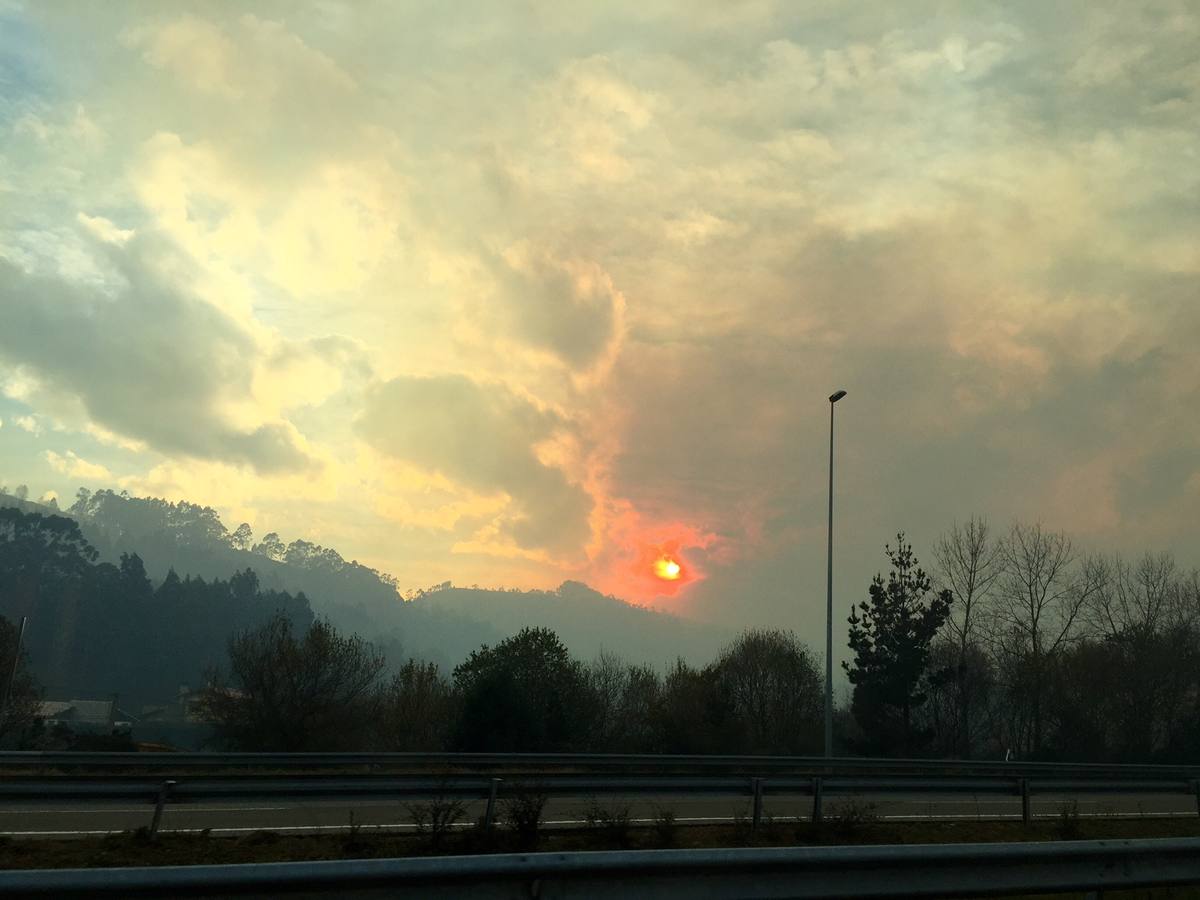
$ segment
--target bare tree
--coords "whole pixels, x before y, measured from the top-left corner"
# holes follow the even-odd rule
[[[587,747],[594,751],[617,752],[648,752],[655,749],[655,711],[660,691],[660,679],[653,669],[643,665],[630,665],[611,652],[603,651],[585,668],[589,713]]]
[[[979,648],[981,624],[987,614],[993,588],[1002,571],[1000,542],[992,538],[986,518],[971,517],[965,524],[954,523],[935,545],[934,552],[940,582],[953,593],[954,598],[948,623],[955,651],[953,660],[948,660],[954,671],[953,692],[948,702],[939,706],[955,736],[954,751],[965,758],[972,755],[978,695],[991,681],[984,669],[989,663]]]
[[[1170,626],[1178,628],[1200,628],[1200,570],[1192,569],[1188,574],[1177,577],[1172,587],[1172,600],[1169,606],[1170,614]]]
[[[615,654],[603,650],[585,669],[585,679],[592,707],[592,733],[589,743],[594,751],[603,751],[615,749],[621,727],[622,707],[629,679],[628,666]]]
[[[449,680],[443,677],[435,663],[410,659],[395,675],[383,693],[377,733],[384,749],[391,751],[432,751],[445,749],[454,725],[457,708],[456,697]]]
[[[954,634],[938,635],[930,647],[929,665],[932,671],[950,671],[954,676],[946,681],[936,679],[930,683],[928,702],[919,710],[920,726],[932,734],[931,750],[938,756],[947,757],[970,758],[982,752],[995,751],[996,747],[989,738],[995,736],[991,727],[993,710],[995,668],[983,645],[978,642],[968,643],[963,651],[958,644]]]
[[[822,706],[822,685],[818,668],[810,650],[791,631],[754,629],[746,631],[725,648],[709,670],[722,706],[728,710],[738,734],[742,752],[773,754],[816,750],[820,733],[819,724]]]
[[[1048,667],[1060,652],[1077,636],[1090,602],[1107,581],[1107,568],[1100,559],[1090,558],[1080,561],[1069,538],[1064,533],[1047,531],[1041,524],[1029,525],[1015,523],[999,547],[1002,572],[997,582],[990,639],[998,656],[1004,661],[1013,714],[1008,724],[1020,749],[1027,754],[1039,754],[1043,743],[1043,705]]]
[[[934,549],[940,581],[954,593],[954,603],[947,623],[962,653],[968,645],[975,642],[979,636],[980,621],[994,584],[1001,574],[1001,543],[991,536],[990,527],[985,517],[973,517],[963,524],[955,522],[949,531],[940,538]]]
[[[1106,561],[1108,577],[1097,591],[1090,607],[1090,619],[1100,635],[1109,638],[1149,635],[1159,631],[1179,613],[1172,608],[1184,598],[1183,592],[1179,591],[1176,564],[1170,553],[1154,554],[1147,552],[1133,565],[1117,555]]]
[[[621,722],[619,746],[624,752],[646,753],[656,750],[657,726],[656,714],[662,689],[662,682],[656,671],[647,665],[630,665],[627,670],[621,707]]]
[[[343,637],[327,621],[317,621],[298,636],[289,617],[280,613],[258,628],[247,631],[231,640],[229,650],[231,675],[213,672],[199,704],[203,715],[215,725],[219,739],[234,749],[258,751],[325,751],[359,749],[364,746],[378,713],[378,680],[384,666],[383,656],[357,636]]]
[[[1109,575],[1090,604],[1091,619],[1104,644],[1107,668],[1116,676],[1105,698],[1114,753],[1122,758],[1147,759],[1171,743],[1172,732],[1196,680],[1184,661],[1193,655],[1196,618],[1187,576],[1179,572],[1171,553],[1145,553],[1132,565],[1116,554],[1107,561]]]

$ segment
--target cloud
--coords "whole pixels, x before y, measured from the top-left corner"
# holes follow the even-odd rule
[[[706,561],[719,558],[723,550],[719,536],[678,520],[649,520],[628,499],[612,498],[603,525],[603,539],[585,571],[588,582],[600,589],[631,601],[677,612],[688,612],[688,598],[698,584],[708,577]],[[662,578],[657,563],[666,560],[680,567],[672,578]]]
[[[548,351],[573,369],[585,371],[612,361],[618,351],[624,328],[625,300],[608,275],[599,266],[582,262],[557,260],[526,245],[515,245],[506,251],[496,273],[500,306],[507,318],[510,331],[534,347]]]
[[[13,418],[13,423],[19,428],[27,432],[36,436],[42,434],[42,429],[41,425],[35,417],[30,415],[24,415]]]
[[[285,92],[294,97],[307,95],[313,101],[333,99],[356,89],[352,78],[327,56],[311,48],[280,23],[264,20],[246,13],[226,29],[208,19],[187,15],[167,21],[130,27],[122,35],[123,43],[142,52],[143,59],[153,67],[169,72],[190,88],[203,94],[213,94],[223,100],[243,102],[249,98],[271,100]],[[252,46],[256,52],[248,53],[246,45]]]
[[[741,622],[823,624],[828,395],[837,386],[851,391],[838,413],[838,585],[857,591],[898,527],[920,542],[970,512],[1044,519],[1101,545],[1157,543],[1191,554],[1200,515],[1200,426],[1187,417],[1200,389],[1192,348],[1200,289],[1200,167],[1195,166],[1200,17],[1185,4],[960,4],[920,17],[896,4],[676,4],[622,0],[584,11],[534,4],[501,12],[482,4],[429,6],[398,17],[384,4],[268,4],[253,15],[211,4],[190,15],[116,0],[99,8],[45,4],[22,10],[40,37],[10,57],[22,66],[0,114],[7,141],[0,211],[0,257],[9,261],[0,312],[4,391],[45,423],[38,450],[94,452],[53,426],[69,418],[105,444],[131,487],[215,503],[370,558],[419,585],[446,579],[543,585],[579,577],[620,595]],[[650,580],[647,560],[678,553],[691,581]],[[135,276],[112,275],[113,259],[137,258]],[[12,278],[45,300],[36,305],[7,290]],[[167,234],[179,253],[146,243]]]
[[[168,278],[171,249],[141,236],[121,246],[102,245],[117,276],[111,285],[89,285],[28,273],[0,259],[0,359],[25,373],[36,382],[35,394],[56,411],[70,415],[73,410],[104,428],[143,442],[161,452],[237,462],[267,472],[308,468],[314,464],[295,428],[285,420],[262,421],[240,428],[224,410],[249,392],[260,350],[255,337],[218,310]]]
[[[370,390],[357,426],[360,434],[376,450],[439,474],[482,494],[506,493],[513,503],[494,528],[511,539],[521,548],[546,550],[557,554],[578,552],[589,536],[588,516],[594,501],[583,488],[570,482],[563,470],[540,460],[537,447],[572,427],[566,419],[501,386],[477,383],[463,376],[397,377]]]
[[[53,451],[47,450],[44,454],[45,459],[55,471],[73,478],[78,478],[95,482],[105,482],[111,484],[114,480],[113,474],[103,465],[95,464],[81,458],[72,451],[67,451],[65,455],[61,455]]]

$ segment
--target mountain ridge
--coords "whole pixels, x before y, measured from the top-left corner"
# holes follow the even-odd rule
[[[255,544],[248,524],[229,531],[214,509],[185,501],[173,503],[157,498],[140,498],[108,490],[82,491],[67,511],[0,493],[0,506],[72,517],[103,560],[116,562],[122,553],[137,553],[152,581],[161,582],[172,569],[180,576],[219,578],[249,568],[256,572],[264,588],[306,595],[315,614],[327,618],[340,630],[355,632],[380,646],[395,665],[410,657],[430,660],[450,669],[482,644],[495,644],[527,625],[551,628],[576,655],[587,658],[608,650],[636,662],[663,665],[680,656],[693,661],[708,658],[733,635],[716,626],[694,622],[632,604],[569,579],[553,591],[454,587],[449,582],[402,596],[392,577],[352,560],[347,561],[335,550],[299,538],[286,545],[274,531]]]

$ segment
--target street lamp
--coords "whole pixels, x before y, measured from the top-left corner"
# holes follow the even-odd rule
[[[827,584],[827,620],[826,665],[824,720],[824,756],[828,759],[833,757],[832,722],[832,676],[833,672],[832,653],[832,626],[833,604],[832,582],[833,538],[833,497],[834,403],[846,396],[846,390],[839,390],[829,396],[830,408],[830,450],[829,473],[828,539]]]

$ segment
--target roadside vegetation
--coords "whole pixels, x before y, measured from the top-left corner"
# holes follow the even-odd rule
[[[1117,762],[1191,762],[1200,756],[1200,574],[1179,570],[1168,555],[1147,555],[1136,561],[1079,555],[1066,535],[1019,524],[997,537],[981,519],[955,526],[934,546],[935,569],[926,573],[903,532],[885,549],[888,571],[875,577],[849,618],[851,698],[836,717],[836,752],[854,755]],[[363,748],[434,751],[812,754],[821,750],[823,683],[816,656],[793,632],[749,629],[699,668],[680,660],[662,672],[605,653],[590,662],[575,659],[552,631],[530,627],[493,646],[484,645],[448,674],[430,663],[412,659],[388,680],[380,679],[383,661],[354,639],[339,638],[323,623],[312,624],[306,636],[291,637],[282,618],[233,639],[231,678],[214,673],[209,693],[213,718],[230,749],[263,750]],[[325,728],[311,711],[303,733],[281,727],[239,731],[223,709],[241,709],[263,723],[296,723],[300,711],[334,708],[347,724],[358,709],[357,727]],[[324,706],[314,698],[280,700],[280,673],[312,670],[296,687],[317,686],[344,699]],[[296,648],[311,646],[328,655],[323,665],[309,664]]]

